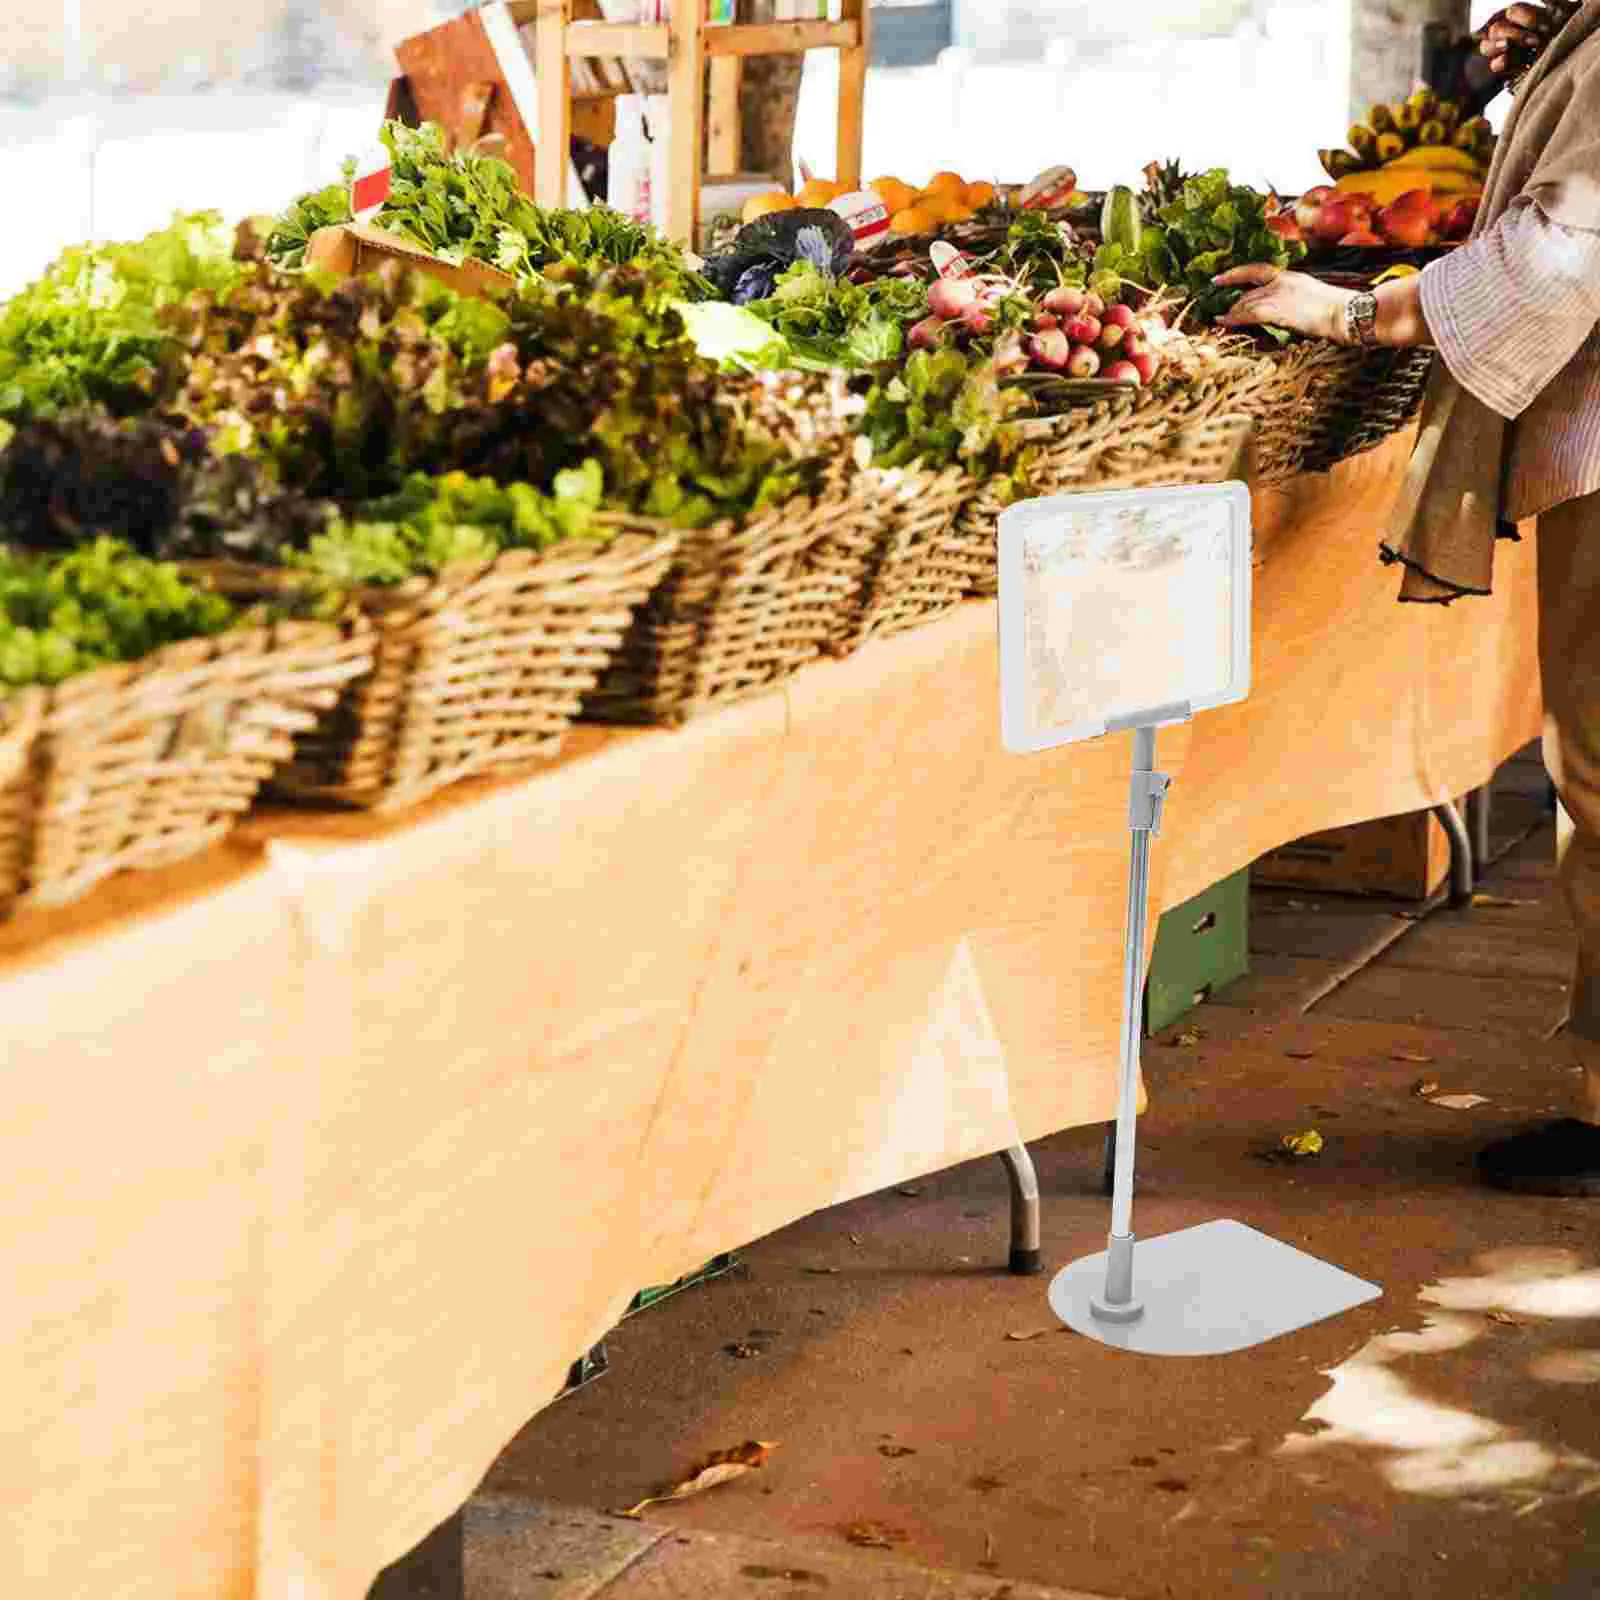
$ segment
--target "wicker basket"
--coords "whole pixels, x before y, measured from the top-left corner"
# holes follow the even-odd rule
[[[1227,363],[1194,384],[1164,392],[1131,390],[1055,417],[1027,419],[1006,425],[1019,431],[1037,453],[1029,473],[1029,494],[1040,497],[1084,489],[1103,490],[1221,482],[1246,472],[1256,423],[1245,398],[1263,379],[1253,363]],[[968,501],[946,542],[947,559],[960,570],[967,594],[993,595],[997,588],[997,521],[1011,497],[999,483],[990,482]]]
[[[372,670],[348,687],[332,711],[297,740],[293,760],[274,780],[273,789],[288,797],[388,811],[404,808],[461,779],[550,757],[624,637],[634,613],[667,572],[678,536],[655,524],[607,518],[613,536],[604,544],[575,543],[540,553],[516,550],[389,589],[369,588],[356,597],[376,634]]]
[[[101,668],[53,688],[26,689],[0,702],[0,916],[20,905],[59,905],[79,898],[103,879],[123,869],[150,869],[200,853],[227,834],[277,767],[292,755],[292,739],[336,703],[343,687],[371,667],[371,630],[358,619],[348,624],[288,623],[238,630],[163,648],[138,662]]]
[[[960,464],[938,471],[923,468],[871,469],[866,473],[875,501],[876,539],[856,604],[841,616],[839,628],[829,647],[836,656],[849,654],[874,635],[889,635],[930,620],[960,603],[966,591],[963,567],[951,557],[950,535],[960,515],[980,485]]]
[[[1258,468],[1262,482],[1279,481],[1299,473],[1328,471],[1342,460],[1371,449],[1410,424],[1419,413],[1433,360],[1433,352],[1423,349],[1370,351],[1319,341],[1290,346],[1263,358],[1272,380],[1254,391],[1247,408],[1259,419]]]
[[[623,648],[583,708],[587,721],[673,726],[778,684],[826,651],[856,607],[878,535],[876,494],[869,478],[849,471],[848,458],[841,456],[818,497],[797,499],[738,523],[727,522],[683,534],[670,573],[637,615]]]

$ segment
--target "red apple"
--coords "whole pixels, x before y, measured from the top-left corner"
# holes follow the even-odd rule
[[[1064,330],[1070,340],[1075,344],[1093,346],[1099,341],[1102,330],[1102,323],[1093,315],[1086,313],[1066,323]]]
[[[1043,297],[1042,304],[1045,311],[1059,317],[1073,318],[1084,312],[1088,296],[1083,289],[1062,285],[1050,291]]]
[[[1441,223],[1441,231],[1445,239],[1452,241],[1466,239],[1475,223],[1480,205],[1479,197],[1470,197],[1458,201]]]
[[[1117,360],[1107,367],[1102,375],[1109,380],[1122,383],[1131,383],[1137,386],[1142,385],[1143,379],[1139,368],[1134,362],[1127,360]]]
[[[1369,229],[1359,229],[1349,232],[1336,242],[1342,247],[1383,247],[1387,241]]]
[[[1302,196],[1293,211],[1293,217],[1304,233],[1318,235],[1318,219],[1324,204],[1338,192],[1330,186],[1320,186],[1309,190]]]
[[[1142,384],[1148,386],[1158,372],[1160,365],[1160,357],[1152,350],[1144,350],[1129,357],[1128,360],[1138,373]]]
[[[1287,213],[1278,213],[1266,219],[1266,228],[1278,237],[1292,241],[1301,241],[1303,237],[1302,229],[1293,216]]]
[[[1072,355],[1071,346],[1064,333],[1056,329],[1039,333],[1029,343],[1028,352],[1035,364],[1053,371],[1066,371]]]
[[[1390,206],[1377,214],[1375,231],[1392,244],[1407,248],[1419,248],[1427,244],[1432,231],[1432,223],[1426,211],[1402,210]]]
[[[1371,226],[1372,202],[1369,196],[1338,194],[1322,207],[1315,230],[1316,239],[1326,243],[1333,243],[1352,231],[1367,230]]]
[[[1083,344],[1072,348],[1068,369],[1071,376],[1081,379],[1093,378],[1100,372],[1100,356],[1092,349]]]

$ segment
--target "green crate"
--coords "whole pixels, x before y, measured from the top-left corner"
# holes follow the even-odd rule
[[[1250,874],[1248,868],[1162,916],[1145,990],[1145,1028],[1151,1036],[1171,1026],[1221,989],[1249,974],[1248,926]]]
[[[671,1284],[647,1288],[638,1292],[624,1314],[625,1318],[652,1307],[678,1293],[734,1271],[739,1265],[737,1258],[730,1253],[716,1256],[702,1267]]]

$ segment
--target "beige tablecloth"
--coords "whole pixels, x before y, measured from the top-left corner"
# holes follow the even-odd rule
[[[1022,759],[1000,750],[994,606],[976,602],[941,623],[808,671],[783,691],[675,733],[581,730],[559,767],[519,781],[464,786],[408,820],[270,815],[196,867],[112,885],[92,904],[0,929],[0,1029],[8,1105],[0,1152],[12,1196],[0,1264],[5,1291],[3,1480],[11,1530],[0,1563],[7,1596],[359,1600],[375,1574],[448,1515],[633,1295],[821,1206],[1114,1112],[1126,850],[1126,737]],[[1505,548],[1494,600],[1401,610],[1375,552],[1381,513],[1405,459],[1404,439],[1335,473],[1258,497],[1255,689],[1250,702],[1163,736],[1160,757],[1177,781],[1155,867],[1156,908],[1174,905],[1300,833],[1431,804],[1476,786],[1539,729],[1531,546]]]

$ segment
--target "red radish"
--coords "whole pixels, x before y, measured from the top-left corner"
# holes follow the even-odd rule
[[[1103,326],[1097,345],[1100,350],[1108,352],[1120,350],[1128,330],[1114,323],[1108,323]]]
[[[914,325],[909,331],[906,341],[912,350],[937,350],[948,343],[950,335],[943,320],[936,316],[930,316]]]
[[[1129,360],[1117,360],[1106,368],[1103,375],[1108,380],[1124,383],[1131,383],[1137,386],[1142,385],[1143,379],[1139,367]]]
[[[1030,341],[1029,352],[1035,363],[1050,370],[1063,371],[1067,369],[1072,353],[1071,345],[1064,334],[1057,329],[1044,332],[1036,336]]]
[[[953,320],[963,316],[970,308],[978,303],[979,295],[977,286],[968,279],[940,279],[931,285],[928,292],[928,304],[932,313],[946,320]]]
[[[1064,331],[1073,343],[1092,347],[1099,341],[1103,325],[1093,316],[1086,313],[1065,324]]]
[[[1024,371],[1028,364],[1028,356],[1019,335],[1009,332],[997,342],[993,358],[996,371],[1001,377]]]
[[[1126,329],[1134,327],[1137,318],[1131,307],[1118,304],[1107,307],[1100,319],[1104,325],[1113,325]]]
[[[1060,322],[1057,316],[1048,312],[1037,314],[1032,320],[1031,325],[1034,331],[1041,333],[1057,330],[1060,326]]]
[[[1102,317],[1106,309],[1105,301],[1098,294],[1090,293],[1086,297],[1086,301],[1084,309],[1086,315],[1097,319]]]
[[[1100,357],[1094,350],[1083,345],[1077,345],[1072,350],[1067,369],[1071,376],[1081,379],[1094,378],[1100,370]]]
[[[1125,330],[1120,348],[1120,353],[1130,359],[1150,351],[1152,347],[1146,335],[1136,327]]]
[[[1301,196],[1292,215],[1304,233],[1318,235],[1318,219],[1323,206],[1338,192],[1330,186],[1320,186],[1309,190]]]
[[[989,310],[980,304],[974,303],[963,315],[960,320],[964,330],[975,335],[984,336],[993,330],[994,320]]]
[[[1043,298],[1042,305],[1046,311],[1060,317],[1072,318],[1081,314],[1085,309],[1088,297],[1083,289],[1062,285],[1048,292]]]
[[[1160,366],[1160,358],[1152,351],[1145,350],[1128,358],[1128,362],[1136,371],[1142,384],[1148,386],[1154,378]]]

